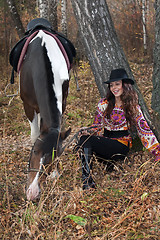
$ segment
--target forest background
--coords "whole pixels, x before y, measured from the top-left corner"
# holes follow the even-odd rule
[[[112,174],[105,173],[105,166],[96,161],[93,172],[97,185],[97,190],[87,195],[83,195],[81,187],[81,168],[79,160],[73,152],[74,143],[68,147],[59,160],[61,177],[54,181],[48,180],[44,191],[38,202],[27,202],[25,196],[25,187],[27,176],[26,170],[31,146],[29,134],[30,130],[19,95],[12,97],[5,96],[18,92],[18,75],[16,77],[14,86],[7,86],[10,81],[11,67],[9,63],[9,52],[19,39],[6,1],[0,0],[0,30],[1,34],[0,49],[0,123],[1,141],[0,148],[1,152],[0,167],[0,212],[0,233],[3,239],[120,239],[158,239],[160,231],[159,174],[159,164],[154,162],[153,157],[142,148],[130,153],[126,161],[115,165],[115,170]],[[121,44],[124,50],[137,83],[143,95],[151,116],[153,112],[151,107],[152,89],[153,53],[155,34],[155,18],[154,1],[128,1],[114,1],[108,0],[107,3]],[[88,126],[92,123],[97,103],[100,97],[80,36],[74,15],[71,2],[67,0],[67,37],[75,44],[77,55],[75,64],[79,83],[80,91],[77,91],[73,71],[71,75],[70,91],[65,115],[66,121],[66,127],[72,126],[72,135],[82,126]],[[27,1],[15,1],[24,29],[30,20],[40,15],[37,1]],[[58,31],[63,32],[62,21],[61,1],[58,1],[57,10],[57,25]],[[145,2],[145,24],[146,30],[144,30],[143,6]]]

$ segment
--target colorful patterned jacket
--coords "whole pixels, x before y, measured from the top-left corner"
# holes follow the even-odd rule
[[[95,118],[93,123],[92,126],[93,127],[95,126],[94,130],[98,130],[94,132],[97,135],[103,136],[104,130],[104,128],[109,131],[129,130],[129,126],[126,120],[126,118],[124,112],[122,108],[115,105],[115,106],[111,114],[110,120],[105,117],[104,116],[104,112],[106,108],[108,103],[106,99],[104,98],[99,101],[96,112]],[[137,115],[135,116],[136,124],[137,131],[142,143],[146,149],[147,149],[157,157],[156,161],[157,160],[160,160],[160,145],[156,138],[154,134],[151,130],[146,121],[141,110],[140,106],[138,104],[137,109]],[[132,147],[132,138],[130,134],[129,136],[125,136],[120,138],[115,139],[127,146],[128,146],[128,142],[130,147]]]

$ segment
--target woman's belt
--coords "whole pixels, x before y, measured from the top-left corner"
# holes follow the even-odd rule
[[[123,130],[115,131],[111,131],[104,129],[104,137],[113,138],[118,138],[126,136],[130,135],[129,134],[128,130]]]

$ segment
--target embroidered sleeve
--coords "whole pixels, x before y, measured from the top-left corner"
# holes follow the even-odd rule
[[[99,101],[95,115],[94,121],[93,122],[92,127],[94,127],[94,131],[98,132],[95,134],[97,135],[103,135],[103,134],[102,130],[103,126],[104,112],[107,106],[107,102],[104,98]]]
[[[156,137],[148,125],[147,121],[146,121],[142,112],[140,108],[140,106],[138,106],[138,113],[136,117],[136,125],[138,134],[145,148],[149,150],[149,151],[155,155],[154,152],[156,151],[156,152],[158,151],[159,153],[159,142],[158,142]],[[155,150],[157,149],[157,151]]]
[[[155,161],[160,161],[160,145],[158,145],[152,152],[152,153],[155,157]]]

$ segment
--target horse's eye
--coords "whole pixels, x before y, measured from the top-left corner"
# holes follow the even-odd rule
[[[37,151],[33,149],[32,152],[36,155],[39,153]]]

